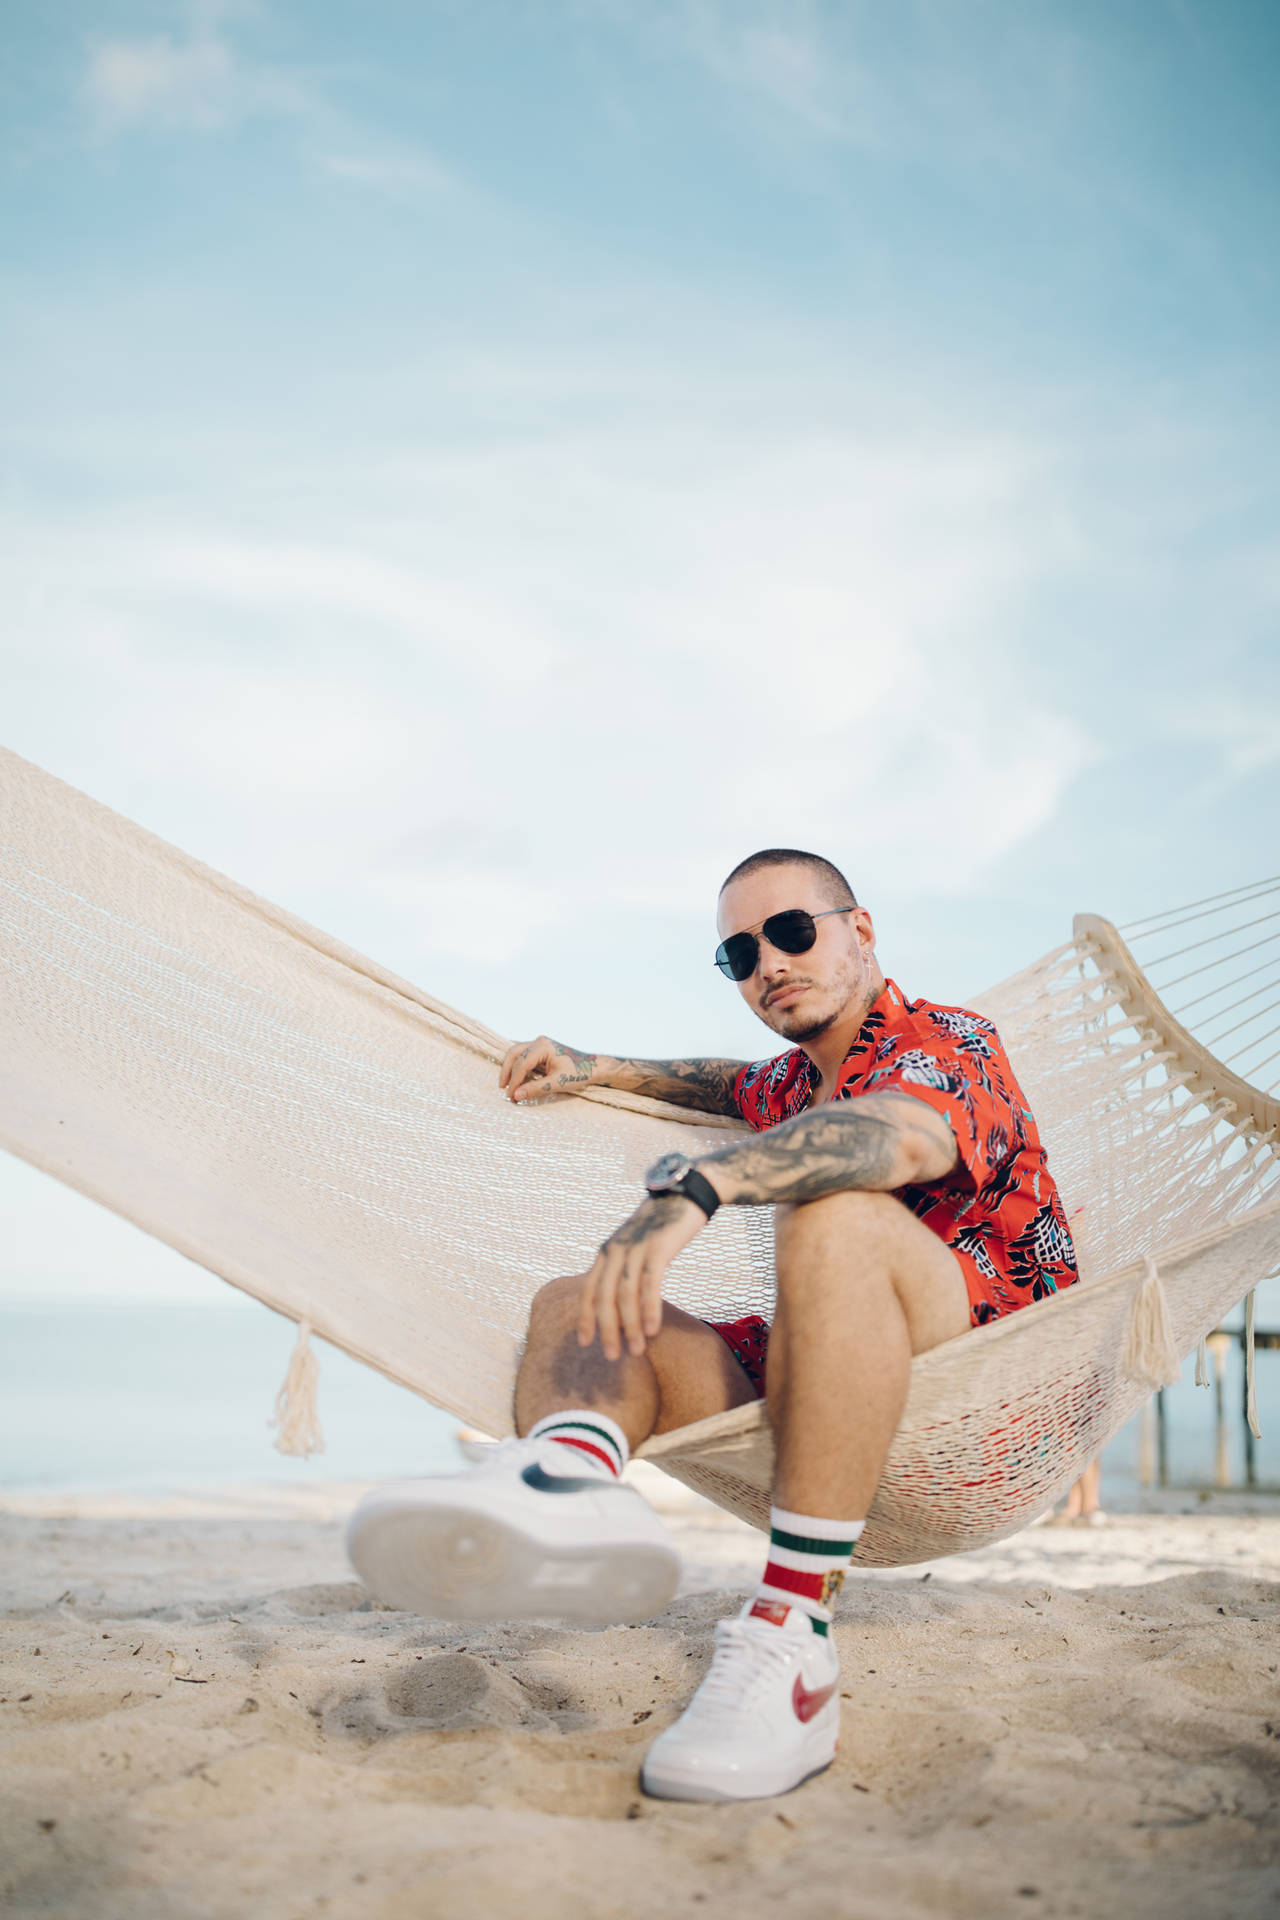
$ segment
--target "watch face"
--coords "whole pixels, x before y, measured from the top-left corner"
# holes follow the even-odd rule
[[[692,1165],[687,1157],[674,1150],[659,1158],[650,1169],[645,1179],[645,1186],[650,1193],[670,1191],[684,1176]]]

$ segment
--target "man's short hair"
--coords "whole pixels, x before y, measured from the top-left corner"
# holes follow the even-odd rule
[[[857,900],[845,876],[832,862],[811,852],[789,848],[769,848],[755,852],[739,863],[726,878],[720,890],[721,895],[730,884],[767,868],[792,865],[804,866],[811,871],[824,897],[832,907],[839,908],[858,905]]]

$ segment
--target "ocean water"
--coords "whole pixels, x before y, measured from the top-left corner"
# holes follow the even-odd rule
[[[454,1441],[458,1421],[320,1340],[312,1342],[319,1366],[319,1410],[326,1451],[305,1461],[279,1454],[269,1422],[297,1334],[291,1322],[229,1292],[225,1301],[109,1304],[70,1299],[52,1303],[0,1302],[0,1484],[11,1488],[108,1487],[132,1491],[250,1481],[294,1483],[404,1475],[454,1468],[461,1463]]]
[[[455,1468],[457,1420],[319,1340],[314,1343],[320,1371],[319,1408],[327,1449],[306,1462],[278,1454],[268,1422],[291,1352],[296,1330],[280,1317],[229,1291],[224,1300],[114,1304],[69,1298],[59,1301],[0,1301],[0,1485],[11,1488],[106,1487],[135,1491],[247,1481],[287,1483],[396,1476]],[[1192,1385],[1193,1362],[1187,1362],[1181,1383],[1166,1393],[1170,1481],[1177,1486],[1211,1486],[1215,1476],[1215,1396]],[[1255,1449],[1258,1480],[1280,1492],[1280,1349],[1257,1353],[1257,1385],[1263,1437]],[[1137,1495],[1140,1448],[1139,1421],[1123,1428],[1104,1455],[1104,1499],[1124,1500]],[[1243,1485],[1242,1356],[1234,1345],[1228,1357],[1224,1394],[1231,1483]],[[1280,1326],[1280,1287],[1259,1289],[1259,1326]]]

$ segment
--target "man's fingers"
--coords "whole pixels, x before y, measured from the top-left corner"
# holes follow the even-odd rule
[[[568,1076],[565,1072],[553,1073],[535,1070],[533,1075],[514,1088],[511,1097],[517,1103],[542,1099],[559,1091],[567,1084]]]
[[[652,1261],[646,1264],[640,1292],[641,1306],[641,1325],[645,1339],[653,1339],[660,1333],[663,1319],[663,1286],[666,1275],[666,1263],[663,1259],[660,1263]]]
[[[511,1049],[504,1060],[500,1081],[501,1086],[509,1086],[513,1100],[518,1098],[533,1076],[541,1076],[558,1052],[553,1042],[543,1036],[530,1043],[520,1043]]]
[[[577,1334],[579,1345],[585,1347],[593,1343],[597,1330],[597,1298],[599,1274],[603,1264],[603,1254],[599,1254],[585,1278],[581,1295]]]
[[[627,1253],[617,1284],[616,1293],[618,1317],[623,1337],[630,1353],[635,1356],[643,1355],[645,1348],[645,1338],[643,1329],[640,1294],[643,1253],[640,1248],[630,1248]]]
[[[611,1361],[620,1360],[623,1351],[618,1306],[618,1286],[625,1250],[609,1246],[603,1250],[601,1270],[597,1280],[595,1299],[595,1313],[601,1347],[605,1357]]]

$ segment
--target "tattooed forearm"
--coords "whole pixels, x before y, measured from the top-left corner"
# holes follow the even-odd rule
[[[638,1246],[655,1238],[668,1227],[688,1202],[678,1195],[659,1195],[650,1197],[610,1235],[605,1245],[624,1247]]]
[[[913,1097],[886,1094],[865,1096],[805,1113],[759,1136],[736,1144],[699,1160],[698,1166],[727,1203],[754,1204],[807,1201],[845,1190],[891,1191],[902,1186],[942,1178],[956,1163],[955,1139],[942,1117]]]
[[[559,1083],[565,1087],[577,1084],[591,1084],[598,1064],[598,1056],[584,1052],[565,1043],[561,1043],[563,1052],[572,1063],[572,1068],[559,1076]]]
[[[515,1102],[541,1099],[592,1086],[605,1086],[645,1095],[708,1112],[737,1117],[738,1111],[733,1098],[733,1086],[745,1062],[711,1059],[648,1060],[612,1057],[583,1051],[544,1034],[531,1042],[513,1044],[503,1058],[498,1082]]]
[[[618,1059],[596,1056],[593,1084],[604,1085],[708,1112],[736,1116],[739,1111],[733,1099],[733,1086],[745,1062],[719,1059],[682,1059],[662,1060]]]

